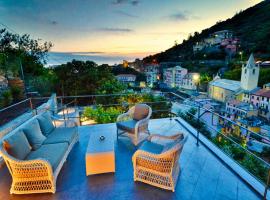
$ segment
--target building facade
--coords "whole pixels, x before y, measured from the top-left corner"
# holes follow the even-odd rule
[[[145,65],[144,68],[145,71],[144,72],[146,76],[146,80],[148,88],[149,87],[153,87],[154,83],[156,83],[159,79],[160,74],[159,71],[160,66],[157,64],[148,64],[150,65]]]
[[[179,66],[175,66],[175,67],[165,69],[163,73],[163,80],[166,85],[173,88],[178,87],[179,89],[182,85],[182,81],[184,77],[188,72],[188,70]]]
[[[125,83],[123,84],[128,84],[132,86],[136,85],[135,84],[136,76],[132,74],[120,74],[116,76],[116,77],[119,82]]]
[[[196,90],[197,88],[197,84],[199,84],[195,82],[197,81],[193,78],[196,76],[199,77],[199,73],[189,73],[185,75],[182,80],[181,88],[189,90]]]

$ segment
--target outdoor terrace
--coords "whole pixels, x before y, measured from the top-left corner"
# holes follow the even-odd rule
[[[170,135],[178,132],[182,132],[190,136],[189,137],[184,147],[180,160],[181,171],[175,193],[167,191],[142,183],[133,181],[133,170],[131,158],[136,149],[128,138],[120,138],[116,141],[116,127],[115,123],[84,126],[79,126],[79,143],[77,143],[69,156],[60,173],[57,182],[57,190],[55,194],[12,195],[9,194],[11,182],[11,178],[5,165],[0,171],[0,199],[25,200],[57,200],[63,199],[67,200],[82,199],[80,200],[89,199],[152,199],[226,199],[260,199],[262,198],[237,175],[218,158],[202,144],[196,145],[196,138],[183,126],[174,119],[177,119],[183,122],[181,118],[174,118],[171,120],[167,118],[155,119],[150,121],[149,128],[151,133],[157,133],[165,135]],[[109,132],[115,136],[116,172],[107,174],[86,176],[85,161],[85,154],[90,134],[94,134],[98,132]]]

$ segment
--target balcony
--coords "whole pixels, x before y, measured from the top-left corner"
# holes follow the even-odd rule
[[[170,192],[141,183],[133,181],[133,170],[131,158],[136,149],[127,138],[120,138],[116,141],[116,127],[114,123],[109,124],[102,124],[79,127],[80,141],[73,149],[58,178],[56,194],[11,195],[9,193],[11,182],[11,178],[6,167],[3,167],[0,171],[0,199],[27,200],[32,199],[45,200],[57,200],[63,199],[67,200],[82,199],[173,199],[260,199],[261,197],[252,189],[238,176],[233,172],[220,160],[215,156],[203,145],[196,146],[196,139],[190,135],[182,153],[180,161],[181,171],[175,193]],[[85,153],[90,134],[94,134],[97,132],[109,132],[115,135],[116,169],[116,173],[90,176],[85,176]],[[174,119],[165,118],[161,119],[155,119],[150,121],[150,132],[169,135],[178,132],[190,133]]]
[[[171,135],[178,132],[181,132],[189,136],[180,158],[181,171],[176,188],[174,193],[164,190],[142,183],[133,181],[133,176],[132,155],[136,151],[136,147],[132,144],[128,138],[120,137],[117,141],[116,136],[116,127],[115,123],[84,125],[79,126],[79,141],[71,152],[58,177],[57,182],[57,189],[55,194],[10,195],[11,177],[5,165],[0,170],[0,199],[18,199],[22,200],[27,199],[47,200],[74,199],[174,199],[262,199],[264,190],[264,184],[258,180],[222,151],[215,145],[208,140],[203,133],[199,132],[186,121],[177,115],[169,118],[158,118],[154,113],[155,119],[150,119],[149,128],[151,134]],[[102,132],[110,132],[114,137],[116,164],[116,173],[86,176],[85,159],[85,154],[90,135]],[[31,104],[40,105],[43,101],[39,100],[35,102],[32,99]],[[152,110],[155,112],[164,112],[164,110]],[[178,106],[173,106],[171,111],[176,113],[173,109]],[[180,109],[187,109],[186,105]],[[30,109],[28,115],[34,111]],[[90,96],[89,98],[93,101],[93,96]],[[86,100],[79,102],[82,104]],[[58,99],[62,102],[64,99]],[[39,111],[35,108],[35,112]]]

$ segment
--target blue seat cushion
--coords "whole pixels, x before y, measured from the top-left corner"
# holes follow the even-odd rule
[[[45,134],[46,138],[55,128],[54,126],[49,112],[48,111],[42,114],[37,117],[38,123],[39,121],[40,128],[44,136]]]
[[[73,140],[76,136],[77,135],[77,131],[76,127],[58,127],[60,128],[55,128],[51,134],[49,135],[48,135],[47,139],[42,143],[45,144],[53,144],[65,142],[69,144],[70,145]]]
[[[48,161],[51,165],[53,169],[54,172],[56,168],[57,168],[62,159],[68,148],[68,144],[66,143],[59,143],[55,144],[49,144],[43,145],[38,149],[36,151],[32,151],[25,159],[25,160],[44,159]]]
[[[3,143],[4,147],[8,154],[20,160],[22,160],[30,153],[32,148],[31,147],[27,139],[27,138],[22,130],[18,130],[10,135],[11,136],[7,136],[7,138],[3,140]]]
[[[116,124],[118,129],[120,129],[126,131],[130,133],[135,133],[135,126],[137,122],[136,120],[127,120],[129,121],[125,121],[117,122]]]
[[[35,119],[28,122],[25,125],[24,124],[22,129],[29,142],[33,149],[34,150],[36,150],[41,147],[42,143],[46,140],[46,137],[42,134],[39,123],[37,119]]]
[[[145,141],[140,147],[139,149],[147,152],[155,154],[159,154],[162,153],[164,147],[162,147],[164,146],[156,143],[154,143],[150,141]]]

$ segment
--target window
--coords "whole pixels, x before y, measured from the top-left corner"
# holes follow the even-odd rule
[[[259,97],[257,97],[257,100],[259,100]]]
[[[247,73],[247,69],[245,69],[245,75]]]
[[[255,69],[253,69],[253,74],[255,74]]]

